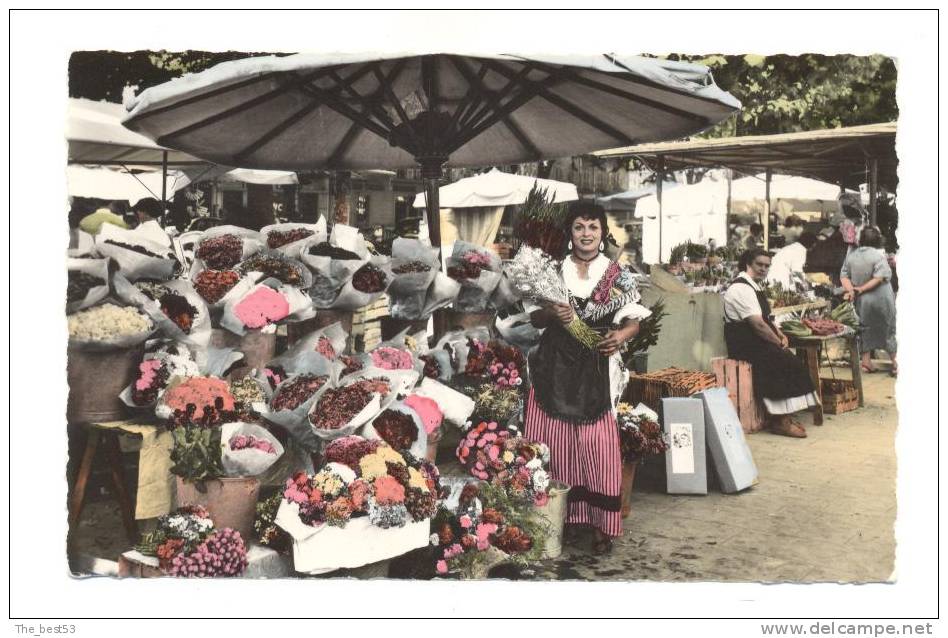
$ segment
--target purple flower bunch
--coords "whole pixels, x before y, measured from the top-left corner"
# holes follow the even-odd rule
[[[171,576],[182,577],[232,577],[241,575],[248,565],[246,547],[240,533],[230,528],[225,528],[214,533],[196,547],[192,553],[178,555],[173,558],[168,572]]]

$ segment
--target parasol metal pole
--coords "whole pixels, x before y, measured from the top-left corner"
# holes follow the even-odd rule
[[[732,208],[732,191],[733,169],[727,167],[727,192],[726,209],[725,222],[724,247],[728,246],[730,238],[730,219]]]
[[[440,222],[440,203],[439,196],[440,182],[443,176],[443,167],[448,157],[440,156],[417,157],[416,159],[420,164],[422,177],[425,183],[425,192],[429,239],[432,246],[440,249],[441,245]]]
[[[659,156],[658,161],[658,166],[656,190],[656,195],[658,203],[659,232],[658,234],[659,244],[658,259],[657,263],[662,263],[663,237],[662,238],[663,226],[663,187],[665,168],[664,156]]]
[[[877,226],[877,202],[878,180],[878,160],[874,158],[869,161],[869,183],[868,188],[869,192],[870,216],[870,225]]]
[[[771,210],[771,189],[772,169],[768,168],[765,174],[766,178],[765,185],[765,214],[763,222],[764,236],[764,249],[769,251],[769,225]]]
[[[162,187],[161,191],[162,213],[162,224],[166,226],[167,222],[168,209],[167,202],[167,185],[168,163],[168,151],[162,151]]]

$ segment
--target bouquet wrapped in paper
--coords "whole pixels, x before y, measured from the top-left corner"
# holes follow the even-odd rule
[[[314,311],[306,294],[294,286],[269,278],[246,291],[241,297],[232,296],[225,305],[220,323],[222,327],[238,335],[243,335],[248,330],[265,329],[275,324],[303,320],[314,315]]]
[[[252,273],[260,273],[260,279],[266,279],[270,278],[278,280],[282,284],[304,290],[309,288],[313,282],[312,274],[299,260],[288,257],[278,251],[264,249],[253,254],[239,264],[236,268],[242,276]]]
[[[123,306],[108,301],[67,316],[69,336],[69,347],[86,350],[108,350],[130,348],[146,341],[155,330],[155,324],[149,317],[134,306]]]
[[[244,260],[264,248],[264,244],[258,232],[237,226],[226,225],[214,227],[206,231],[196,244],[194,252],[194,257],[203,261],[207,267],[217,270],[231,269]]]
[[[288,256],[296,257],[308,247],[325,241],[327,236],[327,225],[325,217],[320,216],[315,224],[301,223],[282,223],[265,226],[259,231],[261,236],[270,250],[277,250]]]
[[[137,377],[120,395],[121,400],[130,407],[143,408],[154,407],[171,380],[177,377],[184,378],[202,375],[198,365],[193,359],[189,350],[181,345],[172,343],[155,347],[150,345],[140,364]]]
[[[502,275],[500,258],[490,251],[466,242],[459,241],[454,244],[452,256],[448,260],[447,275],[460,284],[460,290],[454,304],[455,309],[462,312],[484,312],[491,295],[500,281]]]
[[[180,265],[175,254],[169,245],[160,242],[150,228],[130,230],[123,229],[111,224],[104,224],[95,239],[97,253],[103,257],[111,258],[117,263],[120,273],[131,282],[140,279],[166,280],[172,277]]]
[[[211,321],[208,308],[202,297],[198,295],[189,281],[181,279],[163,282],[141,279],[132,284],[119,272],[113,277],[116,294],[126,302],[137,306],[151,317],[160,331],[168,338],[197,347],[206,347],[210,341]]]
[[[278,440],[267,430],[258,424],[236,422],[223,425],[221,429],[221,455],[222,465],[226,476],[233,477],[259,476],[265,472],[282,456],[284,449]]]
[[[557,262],[542,250],[525,245],[520,248],[514,259],[503,267],[507,275],[514,284],[514,288],[521,298],[540,303],[553,303],[570,305],[570,293],[560,274]],[[594,349],[601,339],[598,333],[575,315],[572,322],[566,326],[567,331],[581,343],[590,349]]]
[[[316,307],[324,309],[330,308],[339,295],[339,291],[349,282],[353,275],[369,261],[369,254],[363,237],[357,228],[340,224],[335,224],[328,240],[305,247],[300,253],[300,259],[312,272],[312,283],[308,290]]]
[[[398,237],[394,240],[392,246],[392,265],[393,280],[388,292],[391,299],[391,305],[405,305],[402,299],[417,299],[420,295],[422,302],[417,303],[419,314],[423,303],[424,296],[440,269],[440,261],[437,249],[429,247],[418,240]]]
[[[396,402],[377,415],[363,427],[362,434],[365,438],[372,440],[382,440],[398,452],[407,451],[417,458],[424,458],[427,446],[427,432],[419,414],[407,404],[402,402]]]
[[[109,279],[108,259],[89,259],[67,258],[68,279],[66,312],[72,313],[92,306],[106,298],[110,292]]]
[[[323,298],[317,302],[317,307],[326,309],[347,310],[356,310],[374,302],[384,294],[392,280],[392,272],[389,258],[382,256],[372,256],[358,268],[342,286],[335,298],[328,302]]]

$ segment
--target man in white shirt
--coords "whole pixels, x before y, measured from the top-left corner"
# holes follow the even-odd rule
[[[791,418],[792,413],[818,405],[818,399],[808,372],[801,362],[787,350],[788,339],[773,322],[768,301],[760,286],[770,270],[771,256],[766,250],[755,248],[742,254],[739,265],[743,272],[733,281],[724,294],[725,338],[730,358],[751,362],[755,395],[762,400],[769,415],[769,427],[776,434],[799,438],[807,437],[803,425]]]
[[[801,234],[797,241],[782,248],[775,253],[772,259],[770,269],[766,279],[767,283],[772,285],[778,283],[786,290],[793,289],[792,273],[803,273],[808,251],[817,241],[816,235],[808,231]]]

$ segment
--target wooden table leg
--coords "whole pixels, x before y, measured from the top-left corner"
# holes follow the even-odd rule
[[[815,392],[819,400],[819,404],[813,408],[813,419],[814,425],[822,425],[824,419],[819,368],[819,345],[813,346],[808,345],[801,347],[801,351],[810,376],[815,388]]]
[[[87,436],[85,447],[74,487],[70,498],[69,515],[68,520],[70,529],[74,529],[77,525],[83,508],[86,489],[99,439],[99,432],[93,428],[86,428]]]
[[[856,335],[850,335],[846,340],[850,355],[849,359],[853,382],[858,395],[859,407],[864,407],[864,396],[862,379],[861,362],[856,339]]]
[[[116,492],[116,497],[119,503],[120,510],[127,536],[131,542],[136,543],[139,539],[137,526],[134,516],[133,506],[126,489],[124,471],[122,465],[122,456],[117,433],[108,431],[105,435],[105,445],[110,467],[112,481]]]

